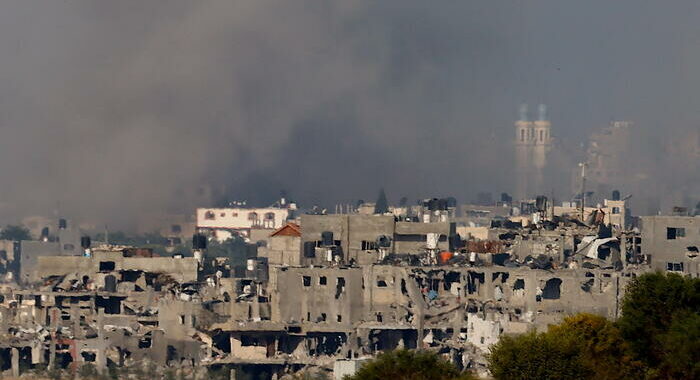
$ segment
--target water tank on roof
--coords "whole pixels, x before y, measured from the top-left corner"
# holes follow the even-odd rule
[[[67,227],[67,220],[62,218],[60,219],[59,220],[59,229],[66,229]]]
[[[315,251],[316,247],[315,246],[315,242],[311,241],[306,241],[308,242],[304,242],[304,245],[303,254],[305,258],[314,258],[315,256]]]
[[[116,292],[117,288],[117,284],[116,277],[113,275],[109,275],[105,276],[105,286],[104,288],[106,292]]]
[[[82,236],[81,239],[81,246],[83,249],[87,249],[91,247],[91,238],[88,236]]]
[[[334,245],[333,236],[333,232],[329,231],[323,231],[321,234],[322,245],[325,246],[332,246]]]

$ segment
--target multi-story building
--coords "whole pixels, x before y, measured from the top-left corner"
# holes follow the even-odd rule
[[[700,258],[698,250],[700,249],[700,217],[682,216],[648,216],[642,217],[641,244],[642,253],[647,256],[653,269],[657,270],[677,272],[696,276],[700,275]]]
[[[252,229],[264,229],[273,230],[281,227],[285,224],[292,214],[295,208],[290,205],[284,207],[249,208],[245,207],[217,208],[198,208],[196,211],[196,226],[198,230],[210,232],[217,240],[223,241],[235,235],[246,237],[250,237]]]

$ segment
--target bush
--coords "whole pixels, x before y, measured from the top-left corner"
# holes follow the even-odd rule
[[[345,380],[383,380],[387,379],[404,380],[470,380],[474,378],[468,372],[462,372],[455,366],[451,363],[443,359],[433,352],[426,351],[404,350],[387,351],[379,355],[374,359],[368,362],[354,375],[345,378]]]

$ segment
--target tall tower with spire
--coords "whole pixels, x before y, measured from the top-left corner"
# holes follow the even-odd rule
[[[539,104],[537,119],[533,121],[529,121],[527,104],[522,104],[519,111],[519,119],[515,123],[515,141],[516,175],[517,179],[515,195],[517,199],[523,199],[544,193],[546,190],[544,184],[544,172],[547,162],[547,154],[551,150],[552,140],[550,130],[552,125],[547,119],[547,110],[544,104]]]

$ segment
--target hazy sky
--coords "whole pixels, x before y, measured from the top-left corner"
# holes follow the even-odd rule
[[[162,209],[176,202],[194,206],[178,189],[195,187],[200,180],[213,186],[227,185],[239,197],[268,203],[284,188],[304,205],[374,198],[382,186],[390,199],[453,195],[466,201],[477,191],[508,191],[512,185],[512,155],[509,146],[519,103],[548,103],[555,136],[567,146],[575,147],[612,119],[632,120],[650,143],[649,155],[663,155],[653,143],[670,134],[698,129],[700,118],[700,4],[696,1],[423,1],[269,1],[265,0],[177,1],[7,0],[0,2],[0,172],[2,176],[0,195],[8,213],[47,213],[59,204],[62,213],[128,220],[147,208]]]

